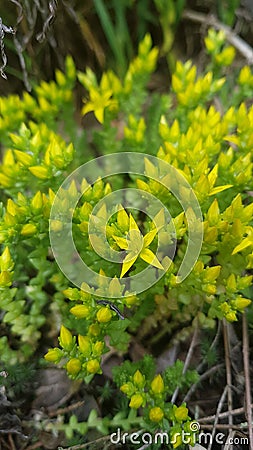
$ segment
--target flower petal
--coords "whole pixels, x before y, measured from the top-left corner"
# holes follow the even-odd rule
[[[88,102],[83,106],[82,111],[81,111],[83,115],[88,114],[86,113],[90,112],[94,110],[94,105],[93,103],[89,101],[90,102]]]
[[[97,119],[100,123],[103,123],[104,121],[104,108],[99,108],[95,110],[94,109],[94,114]]]
[[[130,214],[129,221],[129,230],[135,230],[133,229],[140,231],[137,224],[134,219],[132,215],[133,214]]]
[[[122,238],[114,235],[112,236],[115,241],[120,248],[126,250],[128,249],[128,243],[126,239],[124,238]]]
[[[123,261],[122,268],[120,276],[121,279],[125,274],[131,267],[135,262],[138,256],[138,253],[137,255],[134,253],[129,253]]]
[[[151,243],[155,237],[159,230],[156,228],[147,233],[144,237],[144,247],[148,247]]]
[[[144,248],[140,254],[140,257],[146,262],[160,269],[164,270],[164,268],[159,261],[153,252],[149,249],[145,248],[145,250]]]

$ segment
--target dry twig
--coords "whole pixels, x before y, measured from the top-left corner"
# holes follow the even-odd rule
[[[49,418],[50,417],[53,417],[61,415],[67,413],[76,409],[84,405],[85,403],[85,401],[79,401],[77,402],[72,404],[66,407],[57,409],[57,410],[52,411],[48,413]]]
[[[189,349],[187,354],[186,357],[183,369],[183,373],[184,375],[189,366],[193,353],[196,344],[198,333],[198,328],[196,327],[194,331],[194,332]],[[175,403],[179,390],[179,388],[177,387],[174,392],[171,399],[171,403]]]
[[[236,48],[241,55],[246,58],[248,64],[253,64],[253,50],[249,44],[248,44],[240,37],[228,26],[218,21],[216,17],[212,15],[208,15],[191,10],[186,9],[181,16],[185,19],[198,23],[205,25],[209,28],[211,26],[218,30],[224,31],[227,41]]]
[[[212,367],[202,374],[200,375],[199,379],[196,383],[192,384],[190,388],[185,396],[183,400],[183,404],[185,402],[187,403],[192,395],[195,391],[196,390],[198,385],[203,381],[208,378],[222,368],[223,368],[224,365],[223,362]]]
[[[223,330],[224,344],[225,358],[226,374],[226,378],[228,390],[227,392],[228,404],[228,421],[229,425],[233,426],[233,418],[230,412],[233,408],[232,399],[232,392],[231,388],[232,384],[231,363],[231,355],[229,337],[228,328],[228,324],[224,318],[223,321]],[[232,431],[232,427],[231,426],[230,431]]]
[[[245,385],[245,389],[246,411],[246,416],[248,424],[249,440],[250,450],[253,450],[253,428],[252,430],[253,422],[252,420],[253,418],[252,414],[251,395],[250,370],[249,365],[249,350],[248,327],[246,314],[243,314],[243,355],[244,367]]]
[[[212,432],[210,442],[208,446],[207,450],[211,450],[213,440],[216,430],[219,418],[219,415],[223,406],[225,399],[227,395],[228,386],[226,386],[223,392],[217,407],[214,423],[212,426]]]
[[[233,410],[220,413],[218,417],[219,419],[226,418],[230,412],[231,415],[235,415],[244,414],[245,412],[245,408],[243,407],[239,408],[237,408]],[[199,418],[198,421],[200,423],[212,422],[215,419],[216,415],[211,415],[201,418]],[[251,405],[251,409],[253,409],[253,402]]]
[[[216,424],[215,428],[218,429],[230,430],[231,425],[227,424]],[[247,428],[247,424],[243,423],[242,424],[236,425],[232,425],[232,429],[235,430],[240,430],[245,429]],[[211,424],[202,424],[201,427],[203,429],[208,429],[213,430],[213,425]],[[211,441],[212,443],[212,438]]]

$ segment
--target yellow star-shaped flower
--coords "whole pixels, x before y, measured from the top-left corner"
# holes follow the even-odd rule
[[[90,101],[88,101],[85,105],[82,110],[82,114],[84,115],[90,111],[94,111],[94,114],[99,122],[102,123],[104,122],[104,109],[112,104],[112,98],[111,100],[112,93],[113,92],[109,91],[101,93],[96,90],[92,88],[91,87],[90,94]]]
[[[139,256],[143,261],[144,261],[161,270],[165,270],[155,255],[148,247],[152,242],[159,230],[156,228],[147,233],[144,237],[138,227],[132,215],[130,213],[129,222],[129,230],[128,234],[126,238],[119,237],[114,235],[112,236],[115,241],[120,249],[127,251],[127,254],[123,261],[120,277],[121,279],[135,262]]]

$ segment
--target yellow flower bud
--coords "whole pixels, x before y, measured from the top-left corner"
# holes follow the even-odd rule
[[[213,53],[214,52],[216,48],[216,44],[213,39],[212,39],[208,36],[204,38],[205,45],[207,50],[208,50],[209,53]]]
[[[41,166],[31,166],[33,167],[29,167],[30,172],[35,176],[40,179],[48,179],[50,176],[48,170],[48,168]]]
[[[3,157],[3,162],[4,166],[12,166],[16,163],[15,162],[12,149],[8,149],[5,153]],[[10,136],[15,145],[19,145],[22,143],[22,139],[21,137],[11,133]]]
[[[93,336],[99,336],[100,332],[100,328],[98,324],[93,324],[89,326],[88,333],[89,334]]]
[[[136,296],[130,296],[128,297],[127,297],[124,299],[127,307],[130,307],[136,304],[137,304],[138,300]]]
[[[22,229],[21,230],[21,235],[26,236],[31,236],[35,234],[37,230],[36,226],[35,225],[30,223],[31,224],[27,224],[23,225]]]
[[[237,285],[235,276],[232,272],[232,274],[230,274],[227,280],[227,290],[233,293],[234,291],[235,293],[237,289]]]
[[[6,247],[3,252],[0,258],[0,263],[1,271],[8,271],[12,269],[14,265],[14,264],[11,258],[10,252],[8,247]]]
[[[48,190],[50,204],[52,204],[55,198],[55,193],[51,190],[53,189],[49,188],[49,192]]]
[[[98,341],[94,344],[93,348],[93,352],[95,356],[101,356],[102,353],[104,348],[104,343],[102,341]]]
[[[220,218],[219,213],[220,213],[217,199],[215,199],[209,208],[207,214],[207,219],[209,223],[209,226],[213,226],[217,224],[218,223]]]
[[[56,232],[61,231],[63,226],[63,222],[59,220],[50,220],[50,227],[51,231]]]
[[[79,350],[87,357],[91,354],[91,341],[89,337],[88,336],[84,336],[80,335],[78,337]]]
[[[0,287],[6,287],[11,285],[12,281],[12,275],[11,273],[7,271],[4,271],[0,273]]]
[[[102,323],[106,323],[110,321],[112,317],[112,313],[110,309],[106,307],[101,307],[103,308],[100,308],[96,315],[97,317],[98,322]]]
[[[235,51],[234,47],[230,46],[228,46],[220,53],[215,56],[215,60],[219,65],[228,66],[233,62],[235,55]]]
[[[145,379],[144,377],[139,370],[137,370],[134,375],[133,378],[133,383],[140,388],[144,387],[145,383]]]
[[[244,66],[241,70],[238,79],[238,83],[244,85],[242,84],[247,84],[251,82],[252,79],[253,81],[253,75],[252,77],[251,71],[249,66]]]
[[[73,307],[70,310],[71,313],[78,318],[84,318],[88,317],[90,310],[90,308],[88,306],[84,305],[77,305]]]
[[[40,191],[38,191],[33,198],[31,202],[31,206],[34,211],[40,211],[42,208],[43,204],[42,195]]]
[[[74,376],[78,374],[80,372],[81,368],[81,361],[77,358],[73,358],[69,360],[66,365],[66,369],[69,374]]]
[[[215,281],[218,277],[220,273],[221,267],[222,266],[214,266],[212,267],[208,267],[205,271],[203,279],[204,283],[211,283]]]
[[[98,360],[96,359],[94,359],[87,362],[87,371],[92,374],[94,374],[98,372],[100,368],[100,364]]]
[[[11,187],[13,183],[12,179],[6,175],[2,173],[0,173],[0,185],[3,187]]]
[[[129,405],[130,408],[137,409],[143,405],[144,401],[143,397],[141,396],[143,395],[138,394],[134,394],[131,398]]]
[[[58,85],[63,87],[64,86],[66,85],[66,77],[60,70],[56,69],[55,74],[56,80]]]
[[[163,379],[160,374],[156,376],[151,383],[151,388],[153,393],[158,395],[164,392],[164,384]]]
[[[70,300],[79,300],[80,296],[80,294],[78,290],[79,289],[73,288],[68,288],[62,291],[62,292],[65,296],[67,298]]]
[[[58,348],[53,348],[55,349],[51,349],[44,355],[44,359],[45,359],[49,362],[51,362],[58,363],[60,360],[62,356],[62,353],[60,349]]]
[[[223,302],[220,306],[220,310],[224,313],[226,314],[230,312],[230,307],[227,302]]]
[[[243,310],[248,306],[251,304],[251,300],[246,298],[240,297],[238,297],[234,300],[233,305],[237,310]]]
[[[172,445],[173,443],[173,448],[177,448],[178,447],[183,443],[182,439],[182,435],[180,433],[176,433],[172,435],[171,440]]]
[[[16,216],[18,208],[17,207],[13,201],[12,199],[8,199],[7,204],[7,212],[13,216]]]
[[[60,336],[59,340],[60,344],[63,348],[67,350],[72,348],[73,342],[73,338],[71,332],[63,325],[62,324],[60,331]]]
[[[176,420],[180,422],[186,420],[187,420],[188,416],[188,410],[185,406],[176,407],[176,408],[174,412]]]
[[[76,75],[76,71],[75,64],[71,56],[69,54],[66,58],[66,63],[65,61],[66,69],[66,74],[69,80],[73,80],[74,82]]]
[[[88,233],[88,229],[89,223],[86,221],[82,221],[79,225],[79,227],[80,231],[84,234]]]
[[[237,321],[236,311],[235,313],[235,311],[231,311],[225,315],[225,317],[228,322],[232,322]]]
[[[19,162],[24,166],[30,166],[33,162],[33,156],[29,154],[22,151],[16,150],[14,150],[14,153],[18,162]]]
[[[128,383],[123,384],[120,388],[121,391],[128,396],[134,395],[133,394],[135,389],[132,383],[128,382]]]
[[[4,217],[4,221],[5,223],[8,227],[15,226],[17,222],[16,218],[12,216],[12,215],[7,212],[6,213]]]
[[[216,286],[213,284],[203,284],[203,290],[209,294],[213,294],[214,296],[216,293]]]
[[[152,422],[159,422],[163,419],[164,415],[164,413],[160,407],[153,407],[149,412],[149,417]]]

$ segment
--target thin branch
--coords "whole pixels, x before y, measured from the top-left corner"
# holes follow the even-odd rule
[[[185,19],[195,22],[203,24],[209,27],[211,26],[218,30],[224,31],[227,41],[236,48],[241,55],[246,58],[248,64],[253,64],[253,50],[249,44],[247,43],[240,37],[228,26],[220,22],[216,17],[212,15],[208,15],[190,10],[186,9],[181,16]]]
[[[231,427],[235,430],[240,430],[248,428],[246,423],[243,423],[238,425],[234,425]],[[216,424],[216,429],[220,429],[229,430],[231,426],[228,424]],[[211,424],[203,424],[202,426],[201,424],[201,429],[208,429],[212,430],[213,429],[213,425]],[[212,442],[212,439],[211,440]]]
[[[201,418],[199,418],[198,421],[200,423],[211,422],[215,419],[216,415],[210,415],[212,416],[208,416]],[[231,411],[230,412],[231,415],[235,415],[244,414],[245,412],[245,408],[243,407],[239,407],[241,408],[237,408]],[[228,417],[229,411],[226,411],[219,414],[218,418],[220,419]],[[253,402],[251,405],[251,409],[253,409]]]
[[[183,375],[186,372],[189,366],[193,353],[196,344],[198,333],[198,327],[196,327],[194,331],[194,333],[191,342],[184,364],[183,371]],[[177,387],[174,392],[171,399],[171,403],[175,403],[179,390],[179,388]]]
[[[212,430],[211,439],[209,444],[207,450],[211,450],[213,439],[216,431],[216,427],[218,423],[219,417],[219,415],[223,406],[225,399],[227,395],[228,386],[226,386],[223,392],[218,404],[214,421],[214,423],[212,426]]]
[[[64,408],[60,408],[56,410],[49,412],[48,415],[49,417],[53,417],[61,415],[67,413],[76,409],[84,405],[85,401],[82,400],[72,404]]]
[[[250,450],[253,450],[253,431],[252,427],[253,423],[252,420],[253,418],[251,404],[252,403],[251,398],[251,386],[250,379],[249,356],[249,345],[248,330],[247,317],[245,313],[243,315],[243,355],[244,367],[245,385],[245,389],[246,411],[246,416],[248,424]]]
[[[198,381],[192,385],[191,386],[184,398],[183,400],[183,404],[185,402],[187,403],[199,384],[200,383],[209,377],[214,373],[215,373],[222,368],[223,368],[224,365],[223,362],[212,367],[202,374],[200,376]]]
[[[233,426],[233,418],[230,412],[233,408],[232,392],[231,388],[232,384],[231,363],[231,352],[229,338],[228,328],[228,324],[224,318],[223,320],[223,328],[224,346],[225,356],[226,376],[226,380],[228,388],[227,394],[228,404],[228,412],[229,410],[228,421],[229,425]],[[229,430],[232,431],[232,428]]]

